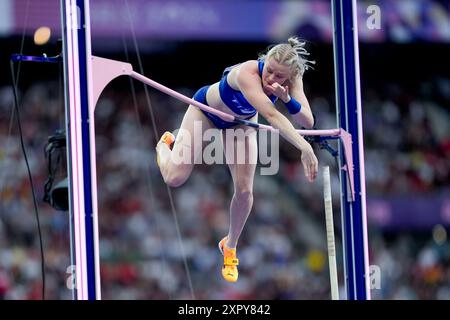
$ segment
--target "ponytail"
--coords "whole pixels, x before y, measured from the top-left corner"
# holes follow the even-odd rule
[[[293,36],[295,37],[289,37],[288,42],[288,43],[294,51],[298,57],[298,66],[300,73],[301,76],[303,76],[304,72],[310,68],[312,69],[314,67],[310,66],[314,64],[317,62],[306,59],[308,58],[305,57],[310,55],[310,54],[305,48],[305,46],[306,42],[302,41],[297,37]]]

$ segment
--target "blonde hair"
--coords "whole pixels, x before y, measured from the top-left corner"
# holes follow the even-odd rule
[[[302,41],[297,37],[290,37],[287,43],[283,43],[272,46],[268,48],[268,52],[263,54],[259,54],[258,60],[264,60],[270,58],[272,58],[279,63],[285,65],[289,67],[293,70],[292,78],[302,77],[305,71],[312,67],[311,64],[315,64],[315,61],[306,60],[305,56],[308,56],[309,54],[304,47],[306,42]]]

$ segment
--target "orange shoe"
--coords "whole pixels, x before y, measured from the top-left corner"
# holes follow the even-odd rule
[[[237,266],[239,263],[239,259],[236,258],[236,249],[228,248],[225,243],[226,243],[227,237],[225,237],[219,242],[218,246],[220,251],[224,257],[224,263],[222,269],[222,275],[225,280],[229,282],[236,282],[238,279],[238,271]]]
[[[158,143],[157,142],[157,146],[161,143],[165,143],[171,149],[173,142],[174,144],[175,138],[175,137],[171,132],[167,131],[161,136],[161,137]],[[158,166],[160,165],[160,161],[158,151],[157,153],[157,162]]]

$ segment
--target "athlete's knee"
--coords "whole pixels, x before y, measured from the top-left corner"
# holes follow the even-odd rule
[[[253,192],[251,188],[247,187],[237,187],[235,190],[234,195],[236,199],[240,202],[247,203],[252,203],[253,201]]]
[[[169,187],[176,188],[180,187],[184,183],[185,183],[187,179],[188,178],[184,176],[179,174],[170,174],[166,177],[165,177],[164,181]]]
[[[171,173],[167,174],[164,178],[165,183],[169,186],[174,188],[179,187],[185,183],[187,179],[188,176],[184,174],[174,172],[176,173]]]

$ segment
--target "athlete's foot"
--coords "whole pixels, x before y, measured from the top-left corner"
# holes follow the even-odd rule
[[[227,237],[224,237],[218,244],[219,249],[223,255],[224,259],[224,263],[222,269],[222,275],[225,280],[229,282],[236,282],[238,279],[238,272],[237,265],[239,264],[239,260],[236,257],[236,248],[230,248],[226,246]]]
[[[172,132],[166,131],[161,137],[156,147],[157,157],[157,163],[159,167],[160,165],[160,159],[158,147],[161,143],[165,143],[169,148],[170,149],[175,140],[175,136],[171,133]]]

